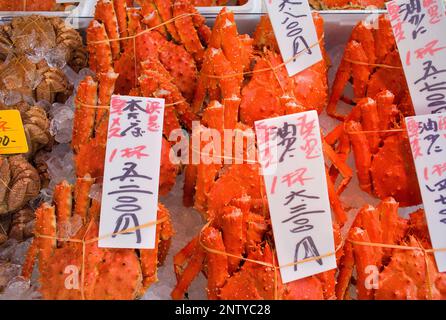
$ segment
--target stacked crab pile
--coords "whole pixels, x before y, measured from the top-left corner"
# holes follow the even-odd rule
[[[19,110],[24,127],[29,149],[27,154],[0,157],[2,186],[1,196],[2,236],[4,242],[7,238],[6,234],[19,241],[23,240],[31,235],[31,225],[34,215],[27,203],[39,195],[40,190],[48,182],[40,160],[45,152],[50,149],[53,143],[53,139],[50,133],[50,123],[45,106],[56,101],[65,101],[70,94],[71,89],[62,69],[66,64],[77,71],[86,66],[87,56],[80,36],[75,30],[70,28],[59,18],[46,18],[39,16],[13,18],[9,24],[5,24],[0,27],[0,57],[1,61],[0,70],[2,80],[0,84],[0,106],[1,110],[12,109]]]
[[[109,112],[108,107],[113,93],[165,98],[168,105],[165,112],[164,131],[165,138],[174,129],[189,128],[196,117],[192,112],[188,100],[193,95],[197,74],[197,68],[201,66],[210,31],[204,24],[204,19],[187,1],[177,0],[173,7],[157,7],[152,1],[144,1],[141,8],[127,7],[126,1],[114,1],[100,0],[97,4],[95,18],[87,28],[87,36],[90,68],[95,72],[95,76],[88,76],[81,81],[77,89],[72,145],[75,158],[77,180],[74,187],[64,181],[55,188],[54,205],[44,204],[36,212],[36,236],[28,253],[23,272],[24,277],[30,278],[37,254],[39,270],[40,291],[45,299],[134,299],[140,297],[157,278],[157,265],[162,264],[166,256],[173,232],[168,210],[160,203],[158,212],[156,249],[150,250],[106,249],[97,247],[100,204],[97,199],[90,199],[92,184],[102,181]],[[165,194],[172,188],[179,168],[169,161],[169,142],[164,138],[161,170],[160,193]],[[65,276],[63,272],[68,266],[75,266],[82,275],[78,290],[71,290],[65,286]],[[157,27],[161,22],[169,20],[176,22]]]
[[[156,224],[156,249],[148,250],[99,248],[97,243],[100,207],[99,197],[93,196],[102,182],[111,96],[115,94],[162,98],[166,101],[164,120],[160,183],[160,195],[171,192],[180,171],[184,170],[183,205],[196,208],[207,224],[174,258],[176,285],[171,295],[175,299],[183,299],[195,278],[202,272],[208,281],[206,291],[209,299],[350,299],[446,299],[446,275],[437,271],[433,258],[423,210],[418,210],[405,219],[398,216],[399,207],[418,205],[421,201],[403,119],[414,113],[389,21],[383,15],[378,20],[379,28],[373,31],[360,22],[354,29],[337,72],[330,97],[327,76],[329,63],[324,44],[323,19],[316,13],[312,14],[319,41],[324,60],[293,76],[287,74],[269,19],[262,17],[253,36],[239,34],[233,13],[223,8],[211,30],[193,5],[223,5],[226,1],[157,0],[138,0],[139,8],[125,0],[98,0],[94,18],[86,31],[89,67],[94,72],[80,80],[76,93],[73,129],[70,150],[74,156],[76,180],[73,185],[64,180],[55,187],[53,201],[41,205],[36,211],[23,209],[24,222],[36,215],[35,236],[28,252],[22,273],[26,279],[30,279],[37,262],[40,294],[46,299],[137,299],[157,280],[157,269],[166,259],[174,231],[168,210],[160,202]],[[327,114],[342,122],[323,139],[329,197],[334,217],[333,229],[339,268],[285,284],[281,280],[275,249],[271,221],[255,145],[249,143],[255,121],[278,116],[314,110],[321,114],[327,106]],[[354,217],[342,195],[351,184],[353,170],[348,166],[353,156],[360,188],[383,202],[375,207],[366,204]],[[51,74],[42,88],[21,88],[16,90],[22,98],[47,93],[46,98],[54,101],[66,95],[55,86],[65,83]],[[174,163],[170,160],[172,146],[176,139],[188,139],[198,136],[199,145],[175,151],[182,162]],[[78,57],[67,64],[76,71],[76,63],[85,61],[85,53],[49,48],[65,57]],[[12,156],[0,167],[1,173],[12,167],[22,177],[27,168]],[[340,99],[352,105],[347,115],[340,114],[337,109]],[[376,271],[379,287],[367,285],[371,269]],[[347,98],[342,93],[350,80],[353,86],[354,98]],[[18,230],[13,222],[13,234],[30,235],[29,228]],[[240,151],[233,148],[240,137],[247,140]],[[37,151],[45,142],[42,135],[33,146]],[[67,274],[75,275],[77,280],[67,286]],[[24,54],[23,60],[36,57],[36,52]],[[48,67],[55,64],[39,52]],[[24,106],[23,117],[26,126],[26,112],[36,113]],[[21,195],[8,189],[3,195]],[[357,291],[353,296],[349,291],[354,285]],[[225,135],[227,129],[232,129],[233,136]],[[11,37],[11,31],[7,29],[3,33]],[[225,150],[224,158],[216,150]],[[31,76],[22,71],[24,80]],[[26,195],[21,185],[17,189]]]
[[[446,277],[444,273],[439,273],[434,260],[423,209],[416,210],[407,220],[398,215],[398,207],[409,207],[421,204],[421,197],[404,121],[404,117],[415,115],[390,22],[384,14],[377,18],[377,28],[368,28],[365,22],[359,22],[353,29],[335,78],[327,110],[328,115],[342,121],[336,128],[324,138],[346,165],[352,153],[360,189],[382,201],[376,207],[366,205],[360,209],[345,239],[344,254],[339,265],[339,272],[336,288],[337,299],[349,299],[353,297],[360,299],[446,299]],[[339,113],[338,107],[341,100],[352,106],[347,115]],[[331,179],[335,185],[340,172],[333,164],[329,171]],[[354,96],[350,98],[344,95],[344,90],[350,81]],[[355,291],[349,291],[349,284],[355,284]],[[338,188],[338,194],[342,193],[346,188]]]
[[[378,19],[378,28],[370,29],[362,21],[354,28],[335,78],[327,110],[327,114],[342,121],[335,129],[326,136],[326,142],[332,146],[340,158],[346,161],[351,151],[354,155],[359,185],[362,190],[382,200],[391,196],[403,206],[412,206],[421,204],[421,198],[407,134],[405,127],[404,117],[415,115],[390,23],[383,14]],[[340,114],[336,108],[341,98],[353,106],[347,115]],[[342,93],[350,79],[352,83],[354,98],[346,98]],[[332,167],[330,173],[332,180],[336,181],[339,170]]]
[[[51,130],[51,124],[48,106],[55,102],[64,102],[71,95],[72,87],[65,73],[67,70],[78,71],[87,65],[87,53],[83,45],[81,37],[75,30],[65,25],[64,21],[58,18],[45,18],[40,16],[17,17],[0,27],[0,71],[1,75],[0,92],[0,110],[19,110],[21,117],[29,149],[26,154],[8,156],[4,155],[0,157],[1,186],[0,197],[0,242],[3,252],[1,265],[8,270],[21,263],[23,258],[13,251],[21,252],[29,243],[28,239],[32,237],[35,217],[34,208],[38,201],[40,192],[49,182],[48,168],[46,163],[47,157],[55,142]],[[16,270],[5,277],[1,287],[6,286],[9,279],[18,274]]]
[[[174,258],[177,285],[172,294],[173,299],[182,299],[194,278],[203,270],[208,280],[207,292],[210,299],[332,299],[335,295],[335,270],[285,284],[281,280],[276,258],[271,224],[260,167],[255,158],[256,151],[246,146],[238,156],[232,151],[232,164],[222,163],[221,159],[213,157],[213,152],[229,141],[212,140],[203,148],[194,150],[202,160],[198,165],[191,164],[186,167],[186,177],[184,189],[184,205],[193,205],[209,221],[204,229],[182,250]],[[202,124],[197,134],[204,134],[211,129],[216,130],[227,139],[222,130],[233,129],[244,137],[250,134],[255,121],[267,118],[311,110],[322,111],[328,101],[327,62],[324,46],[322,18],[318,14],[313,15],[322,51],[325,59],[292,77],[288,76],[276,42],[270,21],[263,16],[253,38],[238,34],[233,14],[223,9],[217,18],[210,37],[209,46],[205,52],[192,105],[194,113],[201,115]],[[335,238],[340,241],[339,225],[345,222],[346,216],[332,184],[330,198],[337,222],[334,226]],[[323,145],[334,164],[340,162],[329,145]],[[342,249],[336,253],[339,260],[342,255]],[[240,165],[234,162],[239,155]],[[229,144],[233,144],[234,136],[230,138]],[[249,153],[255,157],[249,159]]]

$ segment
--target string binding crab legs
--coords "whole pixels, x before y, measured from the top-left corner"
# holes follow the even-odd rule
[[[414,115],[413,109],[392,30],[389,20],[382,14],[377,20],[379,28],[373,30],[361,22],[353,29],[351,37],[347,45],[333,85],[333,89],[327,109],[327,114],[344,121],[325,137],[326,142],[334,148],[339,158],[345,162],[352,150],[354,155],[359,183],[362,190],[375,196],[382,200],[389,196],[393,197],[403,206],[419,205],[421,201],[416,174],[405,129],[404,117]],[[345,87],[350,78],[352,79],[355,105],[347,115],[342,115],[337,112],[336,108]],[[333,166],[330,170],[331,178],[335,184],[339,171]],[[345,189],[339,188],[338,195]]]
[[[336,288],[336,295],[338,299],[350,299],[348,288],[355,269],[357,274],[356,285],[357,299],[382,299],[386,300],[407,299],[426,300],[439,299],[446,300],[446,273],[439,273],[432,255],[434,251],[431,245],[424,210],[420,209],[410,214],[408,220],[398,216],[398,210],[399,204],[392,198],[386,198],[376,207],[367,204],[359,211],[349,232],[344,248],[344,255],[341,260]]]
[[[275,256],[272,235],[272,231],[260,168],[255,156],[251,158],[247,153],[256,154],[254,145],[244,144],[240,155],[232,152],[222,157],[213,152],[220,147],[221,139],[211,139],[204,148],[201,144],[198,150],[191,150],[200,156],[202,161],[197,165],[189,165],[186,170],[185,197],[186,203],[193,203],[209,222],[197,236],[173,258],[178,283],[172,294],[174,299],[181,299],[198,273],[203,270],[208,279],[208,298],[213,299],[325,299],[334,297],[335,270],[284,285],[281,281]],[[254,50],[249,44],[253,42],[246,36],[239,36],[232,15],[224,9],[217,18],[211,37],[211,46],[206,52],[202,71],[199,77],[203,84],[199,83],[194,106],[202,110],[203,125],[193,134],[205,134],[212,129],[221,133],[225,128],[234,128],[244,137],[253,134],[250,125],[263,118],[304,111],[304,100],[297,100],[295,83],[311,83],[309,92],[319,92],[326,97],[326,66],[324,61],[292,78],[288,77],[279,53],[267,49],[276,47],[270,22],[264,17],[256,32],[254,45],[261,50],[257,56],[250,53]],[[340,224],[345,223],[346,216],[332,184],[331,186],[332,206]],[[201,90],[213,94],[215,99],[205,106]],[[262,101],[261,116],[253,111],[257,101]],[[322,38],[322,19],[315,13],[319,33]],[[243,73],[253,73],[251,78],[244,87]],[[335,224],[335,237],[340,244],[339,227]],[[250,61],[254,56],[255,64],[253,71],[249,69]],[[219,160],[231,160],[231,164],[223,165]],[[241,52],[227,57],[224,52]],[[212,41],[219,36],[227,42]],[[232,68],[231,59],[239,59]],[[342,250],[337,250],[338,258],[342,256]],[[329,146],[324,145],[324,149],[330,150]],[[242,57],[250,58],[243,61]],[[316,105],[311,107],[318,110]]]

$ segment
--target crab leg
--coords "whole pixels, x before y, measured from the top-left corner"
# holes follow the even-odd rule
[[[353,175],[352,169],[347,165],[345,161],[342,157],[337,155],[329,144],[325,142],[324,138],[323,141],[323,151],[326,156],[331,160],[333,166],[337,168],[343,178],[340,184],[336,193],[340,195],[349,183]]]
[[[328,171],[326,168],[327,184],[328,192],[329,196],[330,204],[335,214],[337,223],[339,223],[342,227],[347,220],[347,216],[340,200],[337,193],[336,193],[334,184],[333,183],[329,176]]]
[[[154,2],[160,17],[165,22],[172,19],[175,15],[173,11],[174,4],[175,0],[152,0],[150,1]],[[180,42],[180,37],[177,30],[175,25],[174,22],[171,22],[167,24],[166,23],[165,27],[171,36],[176,42]]]
[[[233,207],[226,207],[222,216],[221,221],[224,245],[226,249],[226,252],[236,256],[242,256],[244,246],[243,239],[243,214],[241,210],[237,208]],[[232,257],[228,257],[228,270],[229,274],[234,273],[238,269],[240,262],[239,258]]]
[[[183,191],[183,205],[187,207],[190,207],[194,205],[195,187],[197,179],[197,166],[192,164],[188,164],[185,169],[185,177]]]
[[[370,246],[362,245],[357,245],[353,244],[353,250],[355,258],[356,265],[356,269],[358,276],[356,285],[358,294],[358,299],[363,300],[369,300],[373,299],[373,291],[366,288],[366,284],[367,278],[369,274],[365,271],[368,266],[376,266],[377,258],[375,248]],[[350,232],[350,239],[354,241],[363,242],[371,242],[369,237],[367,231],[360,228],[354,227]]]
[[[100,106],[103,106],[97,109],[96,114],[94,135],[99,145],[106,145],[107,134],[108,128],[108,120],[109,111],[103,107],[110,105],[111,97],[114,91],[116,81],[119,75],[113,72],[106,73],[102,73],[98,74],[99,85],[98,100]]]
[[[127,4],[125,0],[113,0],[113,4],[116,15],[117,22],[118,24],[119,34],[121,38],[123,37],[127,37],[128,34],[127,29]]]
[[[379,214],[377,210],[372,206],[368,205],[363,207],[358,214],[361,215],[361,224],[363,229],[367,230],[367,234],[371,242],[378,243],[382,243],[383,234],[388,230],[382,229],[381,224],[379,218]],[[376,247],[378,248],[373,248],[376,255],[376,261],[372,264],[379,268],[382,263],[382,248]]]
[[[74,188],[75,205],[74,208],[74,215],[79,215],[83,220],[85,224],[88,218],[88,211],[90,207],[90,203],[91,203],[89,194],[91,187],[94,183],[96,179],[92,179],[89,175],[78,179]]]
[[[96,20],[101,21],[104,25],[108,36],[110,40],[110,45],[112,50],[113,60],[118,59],[120,54],[120,44],[118,40],[120,36],[119,35],[119,30],[117,17],[114,6],[112,0],[99,0],[96,5],[95,18]]]
[[[88,76],[79,84],[76,102],[76,109],[74,118],[72,146],[76,153],[82,145],[88,143],[94,129],[95,109],[89,106],[97,106],[97,94],[98,84],[92,78]]]
[[[351,280],[354,267],[355,263],[353,252],[353,247],[351,243],[347,241],[344,246],[344,255],[341,260],[339,267],[339,274],[337,279],[336,290],[336,296],[338,300],[344,300],[346,297],[347,291]]]
[[[392,125],[396,120],[396,115],[398,115],[398,111],[397,107],[393,104],[394,96],[390,91],[386,90],[377,95],[376,98],[377,108],[379,116],[380,121],[379,122],[379,130],[387,130],[392,127]]]
[[[358,174],[358,178],[361,189],[367,192],[371,193],[371,179],[369,170],[370,170],[372,159],[372,155],[370,151],[367,138],[363,132],[362,134],[362,127],[360,123],[354,121],[350,121],[346,123],[345,131],[349,134],[351,143],[355,158],[355,163],[357,168]]]
[[[165,25],[161,26],[163,22],[155,5],[152,0],[140,0],[141,10],[141,14],[143,17],[143,23],[147,25],[150,28],[154,28],[158,26],[160,26],[155,30],[159,32],[163,35],[163,36],[167,38],[168,34],[167,33],[166,27]]]
[[[57,217],[57,222],[58,236],[62,238],[71,237],[68,233],[69,229],[73,202],[72,195],[72,186],[66,181],[64,181],[55,187],[54,194],[54,203],[56,207]]]
[[[359,101],[357,106],[361,109],[362,119],[362,126],[365,131],[372,131],[367,133],[369,144],[370,150],[373,154],[377,152],[379,147],[380,140],[378,131],[380,124],[380,119],[378,113],[376,102],[370,98],[364,98]]]
[[[165,249],[160,244],[171,238],[173,231],[169,219],[167,221],[156,225],[156,245],[154,249],[140,250],[140,257],[141,267],[143,278],[143,282],[142,295],[149,288],[151,284],[157,281],[157,266],[161,264],[162,261],[158,259],[161,255],[162,260],[166,254]],[[169,214],[166,208],[161,204],[159,204],[157,219],[161,220],[169,217]]]
[[[48,261],[57,245],[56,235],[57,237],[55,207],[45,203],[35,211],[36,216],[35,233],[38,235],[53,237],[51,238],[34,237],[30,250],[27,253],[22,269],[22,276],[27,279],[30,279],[33,269],[36,256],[38,256],[39,262],[39,272],[45,269],[44,262]]]
[[[376,210],[380,218],[381,223],[381,227],[384,232],[382,234],[382,243],[389,244],[398,244],[400,233],[398,230],[398,218],[399,220],[398,212],[399,204],[392,198],[386,198],[378,205]],[[391,255],[392,249],[387,248],[383,248],[383,253],[386,257]]]
[[[204,54],[206,49],[203,46],[195,28],[194,22],[192,16],[186,16],[180,19],[176,19],[174,22],[175,27],[182,44],[183,44],[188,52],[191,53],[200,66],[203,61]],[[173,16],[176,17],[185,14],[196,14],[197,12],[195,8],[186,0],[176,0],[173,6]],[[171,34],[174,38],[176,37]]]
[[[207,256],[208,273],[208,286],[207,290],[209,299],[217,299],[219,294],[219,290],[224,284],[229,275],[228,272],[228,257],[225,255],[212,252],[208,252],[206,256]],[[222,252],[226,252],[221,233],[220,231],[212,227],[208,227],[203,231],[202,235],[202,239],[203,243],[206,247],[210,249],[215,250]]]
[[[89,63],[91,70],[97,73],[108,72],[110,71],[113,65],[113,61],[111,48],[109,40],[104,25],[96,20],[93,20],[90,24],[87,30],[87,41],[89,52],[90,59]]]
[[[196,237],[178,254],[174,257],[175,270],[178,271],[179,263],[180,258],[183,258],[186,249],[187,251],[193,250],[193,254],[186,267],[181,274],[177,274],[177,284],[173,291],[172,291],[171,295],[174,300],[178,300],[183,299],[185,293],[192,282],[202,269],[206,254],[202,247],[198,242],[198,237]]]
[[[336,75],[333,85],[332,91],[327,108],[327,113],[331,116],[344,121],[345,116],[338,114],[336,110],[337,104],[341,97],[348,81],[352,75],[354,80],[353,87],[355,97],[365,97],[366,84],[370,76],[370,71],[367,65],[354,64],[344,59],[365,63],[369,62],[368,57],[361,44],[355,41],[349,41],[345,50],[344,56]]]

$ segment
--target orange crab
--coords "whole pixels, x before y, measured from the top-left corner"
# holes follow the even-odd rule
[[[347,82],[351,79],[353,87],[353,102],[357,102],[360,99],[366,97],[374,98],[379,93],[384,90],[389,90],[395,97],[395,101],[404,116],[414,115],[413,107],[401,63],[395,40],[389,20],[385,15],[380,15],[377,21],[377,28],[372,28],[362,21],[357,24],[353,30],[349,41],[346,46],[343,57],[335,77],[329,102],[327,108],[327,113],[331,116],[343,120],[346,115],[339,114],[337,110],[337,105],[343,94]],[[352,101],[352,99],[346,98],[344,100]]]
[[[219,177],[208,191],[208,211],[207,215],[209,222],[199,235],[195,238],[174,257],[175,270],[177,277],[177,285],[171,294],[174,299],[182,299],[190,284],[200,271],[204,269],[208,280],[207,290],[209,299],[328,299],[334,297],[335,277],[336,269],[321,274],[286,284],[282,283],[277,267],[277,262],[271,245],[272,241],[272,232],[266,199],[262,197],[265,193],[258,164],[234,164],[222,171]],[[341,242],[339,230],[335,224],[335,235],[337,242]],[[337,253],[338,259],[342,254],[342,250]],[[197,184],[197,192],[200,190]]]
[[[77,299],[99,300],[106,299],[134,299],[143,295],[149,286],[157,280],[156,276],[157,266],[163,263],[168,251],[173,231],[169,218],[169,213],[165,207],[159,205],[158,213],[157,236],[156,249],[139,250],[99,248],[97,242],[99,223],[100,204],[95,200],[90,200],[89,195],[90,189],[95,180],[87,176],[78,179],[74,187],[65,182],[56,186],[54,194],[54,206],[44,203],[36,211],[35,237],[29,250],[23,268],[22,275],[28,280],[31,276],[36,257],[38,258],[40,291],[45,299]]]
[[[327,95],[327,66],[324,60],[292,77],[288,76],[279,54],[268,49],[278,48],[272,32],[272,26],[267,18],[263,18],[256,31],[254,45],[260,51],[254,51],[251,45],[252,41],[247,35],[239,35],[235,24],[233,14],[223,9],[218,16],[211,35],[211,40],[207,49],[193,104],[194,112],[202,112],[202,128],[196,134],[206,133],[210,130],[217,130],[223,138],[225,129],[233,129],[243,137],[253,136],[251,128],[256,120],[315,109],[321,112]],[[208,192],[222,167],[222,160],[209,164],[204,161],[198,165],[187,165],[184,192],[184,205],[193,205],[206,216],[208,211],[207,202],[214,203],[207,200]],[[351,169],[338,159],[336,154],[329,145],[324,143],[324,151],[345,179],[341,184],[346,185],[352,176]],[[346,221],[342,206],[336,196],[335,188],[329,180],[330,198],[341,223]],[[314,14],[323,52],[323,22],[319,15]],[[256,62],[251,77],[247,82],[244,78],[245,70],[249,73],[251,62]],[[232,136],[230,141],[221,141],[221,151],[228,144],[234,145],[236,138]],[[230,153],[224,157],[235,157],[235,147]],[[201,149],[193,151],[201,155],[205,152]],[[205,96],[213,99],[206,105]],[[322,102],[314,98],[316,92]]]
[[[422,251],[431,247],[423,210],[421,209],[411,214],[409,219],[405,219],[398,216],[398,210],[399,204],[392,198],[386,198],[376,208],[370,205],[364,206],[359,212],[348,235],[344,250],[344,255],[341,261],[336,293],[338,299],[349,298],[347,290],[355,268],[357,273],[356,288],[358,299],[446,299],[446,273],[438,273],[432,254]],[[372,271],[378,273],[373,287],[370,282]],[[412,248],[404,250],[398,246],[407,246]],[[377,246],[367,245],[367,243],[376,243]]]
[[[336,152],[341,159],[347,159],[349,152],[353,151],[360,188],[365,191],[381,199],[391,196],[403,206],[412,206],[422,203],[416,173],[404,122],[404,115],[399,105],[395,104],[395,97],[390,91],[386,90],[377,94],[375,98],[361,98],[346,118],[345,122],[341,124],[325,137],[326,142],[336,147]],[[331,168],[331,177],[335,182],[337,169]]]

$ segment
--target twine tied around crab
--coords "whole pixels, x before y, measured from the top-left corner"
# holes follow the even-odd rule
[[[64,237],[56,237],[35,233],[33,237],[38,238],[47,239],[56,241],[65,242],[78,243],[82,245],[81,273],[80,286],[79,290],[80,290],[82,300],[85,300],[84,288],[85,276],[85,261],[86,245],[97,242],[100,240],[119,235],[128,233],[133,232],[158,225],[163,223],[167,221],[168,217],[163,218],[148,222],[137,227],[129,228],[121,231],[100,236],[90,239],[86,240],[85,238],[92,224],[91,221],[86,230],[82,239],[75,239]]]
[[[279,284],[279,275],[278,273],[281,268],[293,267],[305,263],[314,261],[333,256],[342,248],[343,244],[338,245],[333,252],[329,252],[325,254],[313,257],[308,258],[294,262],[282,265],[275,265],[275,250],[273,250],[273,263],[266,262],[235,255],[230,253],[214,249],[208,247],[203,243],[201,238],[203,230],[211,225],[212,221],[209,221],[201,230],[199,236],[199,243],[202,248],[208,252],[233,258],[239,259],[246,262],[250,262],[259,265],[267,267],[273,269],[274,273],[274,300],[278,300]]]
[[[402,69],[402,67],[389,65],[385,64],[378,64],[370,63],[354,60],[348,58],[344,58],[343,60],[353,64],[361,65],[366,66],[376,67],[380,68],[397,69]]]

